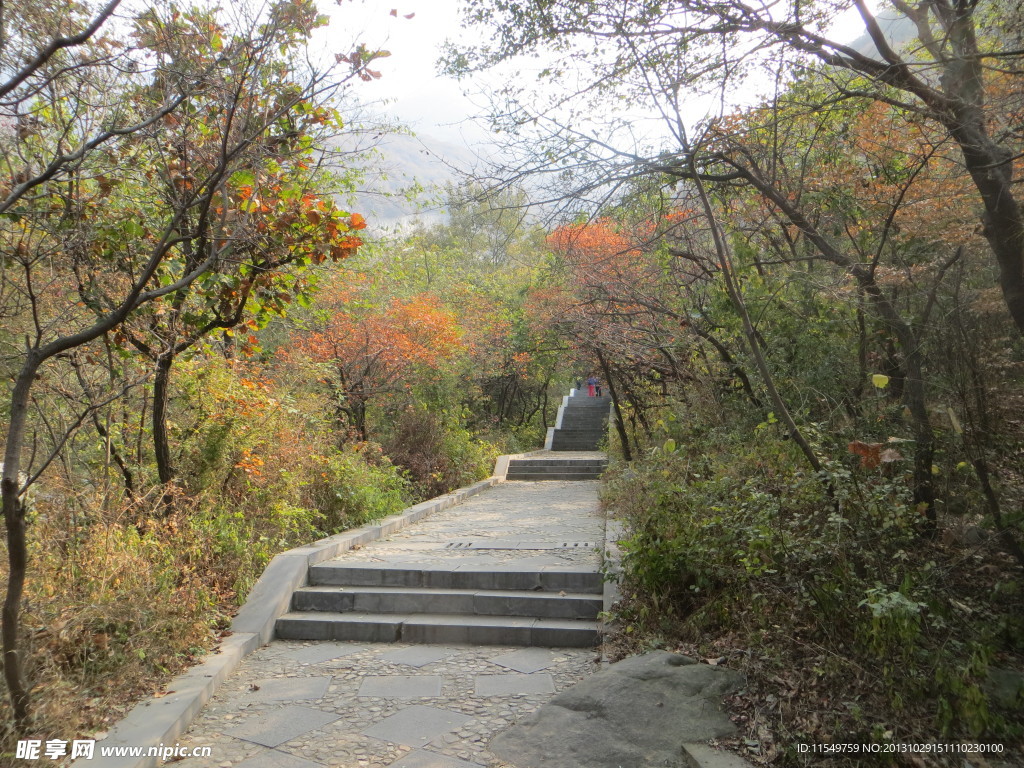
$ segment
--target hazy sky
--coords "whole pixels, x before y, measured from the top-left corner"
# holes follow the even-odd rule
[[[435,135],[458,136],[462,124],[469,117],[482,111],[482,105],[476,105],[462,94],[464,86],[453,79],[438,76],[437,63],[445,39],[459,39],[458,0],[339,0],[321,0],[321,5],[332,17],[329,42],[338,45],[349,43],[354,36],[369,45],[389,50],[392,56],[377,61],[372,67],[383,75],[379,80],[359,85],[357,92],[364,101],[385,101],[384,110],[416,130]]]
[[[373,67],[381,72],[382,79],[359,85],[358,92],[364,101],[387,101],[383,110],[418,131],[450,140],[458,140],[460,136],[481,138],[481,128],[467,125],[468,118],[484,112],[486,105],[482,98],[472,95],[486,86],[483,80],[461,83],[437,74],[437,62],[445,40],[464,41],[466,33],[459,27],[459,0],[320,0],[321,6],[333,19],[328,31],[328,46],[333,49],[349,47],[353,38],[390,51],[392,55],[377,62]],[[851,41],[864,31],[855,10],[840,19],[829,33],[837,39]],[[463,94],[468,89],[470,98]]]

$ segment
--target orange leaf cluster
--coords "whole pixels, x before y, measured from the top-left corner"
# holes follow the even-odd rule
[[[325,326],[311,333],[293,338],[294,346],[319,362],[331,363],[346,371],[345,379],[351,384],[357,379],[367,388],[378,390],[407,374],[412,365],[440,367],[444,362],[463,351],[462,334],[455,317],[434,294],[423,293],[407,298],[396,298],[382,305],[373,305],[367,284],[354,284],[346,286],[336,286],[324,292],[325,303],[333,309],[330,319]]]

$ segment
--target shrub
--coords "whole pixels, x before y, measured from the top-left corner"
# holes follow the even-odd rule
[[[383,441],[384,451],[396,464],[406,470],[419,496],[429,498],[442,494],[490,475],[497,453],[493,446],[474,438],[461,424],[461,419],[449,414],[439,414],[420,407],[410,405],[398,413],[388,435]]]
[[[381,452],[380,447],[372,443],[361,443],[323,455],[311,456],[313,463],[319,469],[304,493],[321,513],[320,529],[328,535],[398,512],[412,501],[410,484]]]
[[[907,741],[936,738],[1013,739],[1022,736],[1013,712],[995,709],[984,693],[989,665],[996,655],[1018,652],[1002,628],[1019,609],[1016,599],[997,596],[992,575],[1000,570],[998,553],[989,564],[948,551],[938,539],[929,536],[897,467],[864,467],[852,457],[824,462],[833,493],[809,471],[791,442],[778,440],[771,427],[753,426],[739,414],[712,426],[695,412],[664,425],[657,445],[629,465],[618,463],[606,474],[603,502],[628,523],[623,562],[628,601],[620,617],[628,635],[653,641],[682,643],[691,652],[716,657],[726,649],[741,649],[752,690],[777,697],[781,684],[806,693],[781,703],[771,716],[778,740],[788,743],[830,740]],[[831,455],[811,428],[823,456]],[[781,762],[801,763],[795,752]],[[819,716],[825,706],[829,721]]]

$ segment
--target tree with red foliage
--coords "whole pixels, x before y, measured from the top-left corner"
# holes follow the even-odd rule
[[[324,383],[328,385],[334,398],[339,422],[359,440],[368,440],[367,409],[371,403],[405,386],[423,369],[438,368],[465,349],[455,316],[432,293],[421,293],[405,298],[396,297],[378,304],[365,280],[350,283],[340,283],[326,289],[320,297],[320,322],[313,322],[313,330],[293,332],[292,346],[322,368]]]

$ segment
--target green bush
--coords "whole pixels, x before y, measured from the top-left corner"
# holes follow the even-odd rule
[[[708,656],[720,653],[709,641],[724,635],[730,648],[748,648],[751,680],[784,675],[791,683],[826,692],[830,701],[851,703],[831,708],[835,721],[824,731],[800,730],[800,703],[792,703],[788,722],[776,722],[780,734],[797,743],[843,732],[864,741],[927,738],[1019,738],[1012,713],[993,710],[983,690],[993,655],[1015,651],[1002,628],[1015,611],[1015,601],[977,588],[947,560],[941,543],[929,536],[901,469],[891,466],[864,468],[854,456],[825,460],[826,479],[810,473],[792,441],[779,440],[772,424],[754,424],[740,413],[712,427],[695,413],[663,422],[657,444],[630,464],[618,463],[605,475],[603,503],[628,523],[623,562],[627,601],[619,618],[629,636],[697,644]],[[813,428],[808,431],[823,456],[843,456],[838,437],[830,452]],[[865,716],[865,696],[872,698],[873,716]]]
[[[398,512],[412,501],[410,484],[373,443],[358,445],[311,457],[319,469],[306,491],[310,500],[321,513],[320,529],[328,535]]]

